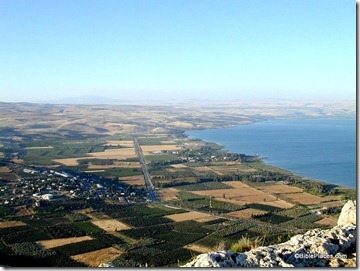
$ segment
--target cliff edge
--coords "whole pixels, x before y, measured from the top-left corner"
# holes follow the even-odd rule
[[[265,247],[259,247],[243,253],[239,253],[228,251],[221,251],[208,253],[199,255],[192,261],[181,267],[340,267],[344,266],[349,267],[356,267],[356,201],[348,201],[344,206],[338,220],[338,225],[330,229],[324,230],[316,229],[310,230],[305,233],[294,236],[288,241],[280,244],[272,245]]]

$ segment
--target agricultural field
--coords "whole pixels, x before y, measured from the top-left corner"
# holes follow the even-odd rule
[[[122,148],[132,148],[134,146],[133,141],[134,140],[110,140],[112,141],[108,141],[102,145],[107,146],[114,146]]]
[[[299,193],[303,192],[303,189],[296,187],[287,185],[280,183],[274,183],[276,184],[272,184],[260,185],[256,187],[262,191],[273,194],[282,194],[295,193]]]
[[[120,148],[118,149],[106,149],[105,151],[86,153],[90,156],[99,159],[110,159],[125,160],[129,158],[134,158],[138,157],[136,156],[134,148]]]
[[[177,145],[141,145],[141,146],[143,153],[145,156],[150,155],[154,153],[159,153],[163,151],[175,151],[180,149],[182,148]]]
[[[145,180],[143,176],[144,175],[137,175],[133,176],[128,176],[119,178],[119,182],[122,183],[124,183],[128,185],[143,186],[145,185]]]
[[[42,241],[37,241],[36,243],[42,247],[44,249],[48,249],[65,245],[75,243],[84,241],[88,240],[92,240],[93,238],[89,236],[83,236],[81,237],[74,237],[66,238],[54,239]]]
[[[306,205],[319,204],[328,201],[338,200],[341,199],[337,196],[331,196],[321,197],[307,193],[308,192],[303,192],[301,193],[285,194],[281,194],[281,197],[286,200],[291,202],[298,203]]]
[[[110,262],[120,256],[123,252],[120,250],[113,247],[108,247],[110,248],[106,248],[77,255],[71,256],[71,258],[78,262],[84,263],[85,264],[90,267],[98,267],[101,263],[105,263]]]
[[[177,156],[172,154],[158,154],[154,155],[148,155],[144,157],[146,161],[153,162],[168,162],[177,161],[179,160]]]
[[[211,196],[216,200],[230,203],[240,205],[244,205],[252,203],[256,203],[269,204],[273,202],[281,206],[282,204],[284,208],[289,207],[289,205],[284,203],[274,196],[263,192],[240,182],[235,182],[229,181],[231,182],[223,182],[228,186],[233,189],[225,189],[207,190],[191,191],[195,194],[209,197]]]
[[[166,201],[176,200],[178,195],[179,189],[173,188],[165,188],[161,189],[161,197],[163,201],[168,202]]]
[[[176,214],[165,216],[165,217],[170,219],[176,222],[180,222],[184,221],[193,220],[199,222],[206,222],[210,221],[215,220],[218,218],[204,213],[197,212],[191,211],[193,212],[188,212],[184,213]]]
[[[87,166],[88,170],[104,169],[119,168],[138,168],[140,167],[140,163],[138,162],[124,162],[116,161],[118,162],[114,162],[111,164],[105,165],[89,163],[91,164]]]
[[[260,210],[251,208],[248,208],[241,210],[227,213],[226,216],[232,217],[234,218],[251,219],[253,215],[262,215],[267,213],[267,211]]]
[[[21,221],[2,221],[4,222],[0,222],[0,229],[7,228],[16,227],[23,226],[27,225],[23,222]]]
[[[333,227],[337,225],[337,220],[333,218],[324,217],[324,218],[315,222],[315,224],[322,225],[326,226]]]
[[[11,171],[11,169],[9,167],[5,166],[4,167],[0,167],[0,171],[1,175],[3,173],[10,173]]]
[[[58,163],[70,163],[70,161],[62,160],[68,158],[82,158],[86,157],[90,153],[94,153],[106,151],[106,147],[102,146],[102,142],[98,141],[88,142],[74,142],[58,141],[54,140],[54,141],[37,142],[33,144],[40,144],[40,146],[28,146],[25,148],[26,154],[24,157],[24,161],[31,164],[40,165],[52,165]],[[71,163],[75,164],[74,159]]]
[[[59,172],[68,172],[77,177],[61,179],[57,176],[25,174],[24,187],[33,187],[28,196],[16,197],[17,205],[12,206],[0,205],[0,256],[6,264],[17,266],[16,258],[26,257],[35,266],[97,267],[100,263],[111,261],[121,267],[147,266],[152,267],[175,267],[198,254],[224,246],[228,248],[241,238],[246,236],[252,239],[259,237],[264,238],[264,245],[290,238],[292,234],[316,227],[324,228],[331,226],[336,215],[310,212],[322,207],[342,206],[341,196],[314,196],[305,188],[288,185],[278,182],[285,180],[299,180],[288,178],[292,174],[287,171],[267,165],[258,158],[237,154],[227,154],[222,147],[215,144],[187,138],[179,133],[178,138],[173,134],[137,134],[151,178],[161,199],[160,203],[146,204],[148,198],[142,169],[135,151],[132,136],[115,135],[115,130],[109,130],[107,137],[78,135],[70,140],[63,135],[51,139],[23,140],[24,144],[16,150],[21,154],[16,158],[18,170],[13,172],[13,168],[5,164],[0,166],[1,179],[6,183],[8,179],[19,179],[23,174],[23,169],[18,165],[41,165]],[[33,193],[53,188],[61,194],[60,198],[47,201],[39,200],[39,206],[35,205]],[[137,124],[116,124],[115,120],[106,124],[109,129],[133,129]],[[187,120],[180,120],[171,124],[185,127]],[[71,194],[70,190],[83,193],[78,196]],[[162,129],[151,126],[152,132]],[[285,233],[284,228],[296,231]],[[43,180],[48,183],[38,187]],[[21,187],[17,193],[23,193]]]
[[[103,220],[98,220],[92,221],[90,222],[102,229],[108,232],[114,232],[123,230],[132,229],[129,226],[115,219],[101,219]]]

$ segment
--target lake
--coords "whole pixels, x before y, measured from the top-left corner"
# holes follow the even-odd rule
[[[356,120],[337,120],[321,119],[309,120],[272,120],[228,128],[190,131],[186,133],[192,138],[197,138],[222,145],[231,152],[240,153],[250,155],[258,155],[263,158],[266,163],[289,170],[299,175],[306,177],[352,188],[356,188]]]

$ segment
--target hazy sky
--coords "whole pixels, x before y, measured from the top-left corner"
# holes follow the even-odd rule
[[[0,0],[0,101],[33,101],[87,95],[96,95],[110,98],[173,99],[187,98],[194,99],[241,99],[264,98],[301,99],[356,99],[356,12],[354,0],[113,0],[61,0],[57,1],[17,0]]]

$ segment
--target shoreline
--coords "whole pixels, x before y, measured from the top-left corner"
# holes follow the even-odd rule
[[[307,177],[296,171],[279,166],[273,164],[266,161],[267,157],[266,156],[252,155],[247,154],[236,151],[233,152],[229,150],[227,145],[214,141],[209,141],[202,138],[192,137],[189,133],[196,131],[201,131],[216,130],[232,128],[238,127],[246,125],[252,125],[256,123],[267,122],[265,121],[298,120],[296,121],[303,120],[356,120],[356,118],[332,119],[334,118],[300,118],[296,119],[290,118],[281,118],[279,119],[277,118],[275,119],[257,120],[250,123],[240,124],[236,125],[232,125],[216,128],[208,128],[196,129],[186,130],[182,132],[185,137],[191,139],[196,139],[207,143],[211,143],[221,147],[226,153],[232,153],[243,154],[249,156],[256,156],[265,164],[272,167],[285,171],[289,172],[291,176],[294,176],[306,180],[319,183],[333,185],[339,188],[344,189],[352,189],[357,191],[357,182],[355,179],[355,187],[351,187],[340,184],[334,183],[324,180],[315,179],[311,177]]]

